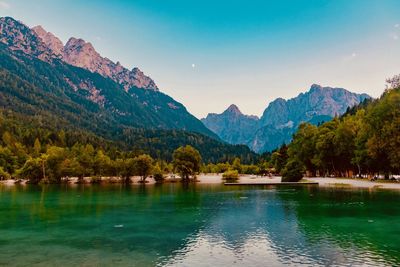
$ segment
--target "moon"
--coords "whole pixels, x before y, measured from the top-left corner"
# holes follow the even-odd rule
[[[194,63],[191,65],[193,69],[194,67],[195,69],[196,65]]]

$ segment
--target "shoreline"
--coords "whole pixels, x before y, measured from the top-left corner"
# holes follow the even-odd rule
[[[385,182],[362,180],[358,179],[346,178],[337,178],[317,177],[313,177],[311,178],[303,178],[306,180],[319,183],[319,186],[330,187],[341,187],[358,188],[381,189],[391,189],[400,190],[400,183],[398,182]]]
[[[305,177],[302,182],[318,183],[319,186],[324,187],[351,188],[387,189],[391,189],[400,190],[400,183],[392,182],[386,182],[372,181],[348,178],[309,177]],[[237,183],[247,185],[256,184],[275,185],[281,183],[281,176],[276,176],[270,177],[250,175],[240,175]],[[196,184],[224,184],[225,181],[222,178],[222,174],[201,174],[196,177]],[[123,183],[121,178],[115,177],[101,177],[101,184],[116,184]],[[0,181],[0,185],[10,186],[19,185],[28,185],[27,180],[22,180],[18,183],[16,183],[17,180],[9,179]],[[176,183],[180,182],[180,178],[172,178],[168,177],[163,183]],[[131,178],[131,185],[140,185],[140,177],[135,176]],[[75,178],[70,178],[68,182],[64,182],[60,184],[78,185],[76,176]],[[155,179],[148,177],[145,184],[150,185],[156,184]],[[88,185],[92,184],[90,181],[91,177],[85,177],[83,185]]]

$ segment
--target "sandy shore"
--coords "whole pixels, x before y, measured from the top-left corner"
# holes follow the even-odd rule
[[[315,178],[305,178],[306,180],[319,183],[319,186],[349,186],[363,188],[375,188],[392,189],[396,189],[400,190],[400,183],[393,182],[387,183],[389,182],[379,182],[364,180],[353,179],[339,178],[322,178],[319,177]]]
[[[318,182],[319,186],[330,187],[338,187],[342,186],[345,187],[372,188],[395,189],[400,190],[400,183],[391,183],[375,182],[364,180],[355,179],[335,178],[323,178],[318,177],[314,178],[305,178],[305,180],[312,182]],[[277,176],[271,177],[263,177],[252,175],[241,175],[238,181],[240,183],[278,183],[281,181],[281,177]],[[201,184],[219,184],[223,182],[221,174],[201,174],[197,176],[197,182]],[[111,178],[107,177],[103,177],[101,180],[113,183],[119,183],[121,182],[120,178],[114,177]],[[0,181],[0,184],[11,186],[15,184],[15,180],[7,180],[3,181]],[[138,184],[140,179],[139,177],[132,177],[132,184]],[[174,179],[167,178],[165,182],[178,182],[179,178],[178,177]],[[153,184],[156,182],[151,178],[146,178],[146,184]],[[77,178],[70,178],[69,181],[70,184],[76,184]],[[90,177],[85,178],[85,182],[89,184],[90,182]],[[27,181],[21,181],[20,184],[25,184]]]
[[[317,177],[313,178],[303,178],[310,182],[318,182],[319,186],[328,187],[351,187],[366,188],[370,188],[395,189],[400,190],[400,183],[392,182],[380,182],[364,180],[355,179],[335,178],[328,178]],[[251,175],[241,175],[240,178],[239,183],[277,183],[281,182],[281,177],[277,176],[271,177],[263,177]],[[206,175],[199,175],[198,180],[202,183],[222,183],[222,175],[216,175],[208,174]]]
[[[270,182],[275,183],[282,181],[280,177],[263,177],[252,175],[241,175],[238,182],[249,183],[266,183]],[[222,174],[201,174],[196,177],[197,182],[201,184],[219,184],[224,182],[222,179]],[[102,182],[115,183],[120,183],[122,182],[121,178],[117,177],[102,177]],[[0,184],[8,185],[10,186],[16,184],[15,180],[4,180],[0,182]],[[177,178],[172,178],[168,176],[165,181],[168,182],[179,182],[180,180],[179,176],[174,176]],[[139,183],[141,177],[135,176],[130,178],[133,184]],[[76,177],[68,178],[68,184],[76,184],[78,180]],[[146,184],[154,184],[155,180],[149,176],[146,180]],[[91,180],[90,176],[84,178],[85,183],[89,184]],[[26,184],[27,180],[20,180],[19,184]]]
[[[240,175],[240,179],[237,181],[240,183],[276,183],[281,181],[281,177],[264,177],[252,175]],[[201,174],[197,176],[197,180],[201,183],[208,184],[218,183],[222,183],[223,182],[222,178],[222,174]]]

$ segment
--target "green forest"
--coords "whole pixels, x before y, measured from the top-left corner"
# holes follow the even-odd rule
[[[151,170],[148,175],[162,175],[175,171],[173,154],[176,149],[189,144],[200,154],[198,171],[209,173],[222,173],[233,170],[245,174],[261,174],[272,173],[281,174],[290,181],[299,180],[305,175],[312,176],[360,177],[382,175],[386,178],[399,173],[400,165],[400,138],[398,134],[400,125],[400,99],[399,76],[390,80],[390,85],[379,99],[366,101],[348,110],[344,115],[317,126],[307,123],[302,124],[294,135],[292,143],[283,145],[275,151],[261,155],[240,150],[244,146],[237,146],[237,154],[248,155],[243,158],[237,156],[214,139],[198,134],[179,131],[131,129],[124,134],[130,140],[122,141],[112,141],[78,128],[68,130],[55,123],[47,122],[45,117],[23,115],[7,110],[0,111],[0,178],[26,178],[38,183],[47,173],[47,179],[51,182],[60,182],[64,176],[85,177],[115,176],[140,175],[134,162],[146,154],[151,160]]]
[[[280,174],[288,180],[300,180],[304,175],[315,176],[360,177],[382,175],[387,178],[400,172],[400,136],[400,90],[399,75],[388,80],[388,87],[379,99],[365,101],[359,105],[351,108],[343,115],[320,125],[304,123],[293,136],[293,141],[270,153],[258,155],[244,145],[230,145],[221,141],[190,116],[182,107],[182,111],[154,112],[142,103],[153,102],[160,106],[174,100],[161,93],[132,89],[129,95],[115,83],[97,74],[56,61],[51,65],[0,46],[0,178],[28,178],[36,182],[45,177],[51,182],[60,182],[63,176],[85,177],[122,176],[131,168],[131,174],[138,174],[138,163],[146,155],[151,158],[151,173],[166,173],[175,171],[173,154],[178,148],[189,145],[198,151],[201,159],[197,170],[207,173],[222,173],[228,171],[251,174],[262,174],[271,173]],[[102,105],[88,100],[88,90],[75,90],[73,85],[83,82],[95,87],[110,100]],[[191,130],[175,123],[184,121]]]
[[[369,176],[375,177],[381,175],[388,179],[391,175],[400,173],[400,75],[388,80],[387,88],[379,99],[366,101],[358,106],[351,108],[342,116],[317,126],[306,123],[302,124],[294,135],[291,143],[283,146],[272,154],[271,161],[278,172],[297,181],[305,173],[309,176],[362,177]]]
[[[46,122],[42,116],[30,117],[9,111],[3,110],[0,114],[0,178],[29,178],[36,182],[43,177],[46,171],[51,182],[60,182],[63,176],[123,176],[121,169],[124,161],[128,162],[137,157],[144,154],[148,155],[155,160],[153,165],[157,166],[156,170],[161,169],[164,174],[172,171],[173,153],[177,148],[186,145],[190,145],[200,152],[203,163],[233,162],[234,160],[251,163],[258,161],[258,155],[249,151],[248,147],[226,145],[212,138],[199,134],[176,130],[149,130],[132,128],[124,134],[131,139],[127,142],[108,140],[84,130],[75,128],[67,129]],[[236,155],[245,155],[242,159]]]

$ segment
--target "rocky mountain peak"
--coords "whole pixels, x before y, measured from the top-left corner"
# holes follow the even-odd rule
[[[232,104],[223,114],[210,114],[202,121],[209,129],[213,131],[222,139],[233,144],[246,144],[256,152],[270,151],[278,147],[283,143],[288,143],[291,139],[292,135],[303,121],[315,124],[332,119],[334,116],[343,114],[347,108],[356,105],[365,99],[370,97],[365,94],[356,94],[342,88],[323,87],[317,84],[313,84],[307,92],[301,93],[296,97],[286,100],[282,98],[277,98],[268,105],[260,119],[254,116],[248,116],[240,113],[238,116],[231,114],[236,114],[240,112],[236,106]]]
[[[312,84],[310,88],[310,91],[315,91],[320,90],[325,88],[318,84]]]
[[[52,51],[48,48],[40,38],[28,27],[22,23],[10,17],[0,17],[0,42],[7,45],[10,50],[21,51],[26,54],[40,59],[47,62],[51,62],[53,55]]]
[[[103,76],[109,78],[122,85],[126,91],[132,88],[146,89],[156,91],[160,91],[153,80],[136,67],[131,71],[121,65],[119,62],[115,63],[109,59],[100,55],[95,49],[91,43],[79,38],[71,37],[64,46],[61,40],[51,33],[47,31],[40,25],[36,26],[31,29],[22,23],[10,17],[0,17],[0,42],[6,44],[8,48],[12,50],[21,51],[30,56],[38,58],[49,63],[56,59],[60,59],[71,65],[87,69],[92,72],[98,73]]]
[[[32,28],[32,29],[41,39],[54,53],[54,54],[59,55],[62,57],[64,46],[61,40],[53,34],[51,32],[47,32],[41,25],[38,25]]]
[[[102,75],[102,76],[110,78],[123,86],[126,91],[133,87],[151,90],[158,91],[158,87],[152,79],[144,74],[140,69],[135,67],[130,71],[126,68],[122,66],[119,62],[115,63],[109,59],[100,55],[95,49],[91,43],[79,38],[73,37],[69,39],[64,48],[63,57],[66,62],[72,65],[84,68]]]
[[[208,114],[206,118],[202,119],[203,124],[218,135],[222,139],[232,144],[242,144],[247,142],[245,141],[249,141],[257,128],[259,118],[256,116],[251,116],[242,114],[242,113],[236,105],[232,104],[226,109],[223,113],[219,114],[212,113]]]
[[[277,98],[270,103],[269,105],[285,105],[287,101],[287,100],[284,99],[279,97],[280,98]]]
[[[242,115],[242,113],[239,109],[238,106],[234,105],[236,104],[232,104],[223,112],[225,113],[229,113],[238,115]]]
[[[82,51],[80,50],[86,49],[91,52],[94,56],[100,56],[96,51],[91,43],[84,40],[80,38],[71,37],[67,42],[65,46],[65,49],[73,50],[77,50]]]
[[[69,64],[87,69],[93,72],[97,72],[103,76],[109,77],[111,74],[109,70],[104,68],[105,60],[100,55],[94,48],[91,43],[84,41],[83,39],[71,37],[67,42],[63,50],[63,59]]]
[[[135,67],[136,68],[133,68],[131,72],[126,73],[127,69],[124,69],[121,73],[125,78],[125,87],[129,86],[131,84],[139,88],[147,89],[157,91],[159,90],[157,86],[153,80],[149,77],[144,74],[139,68]]]

